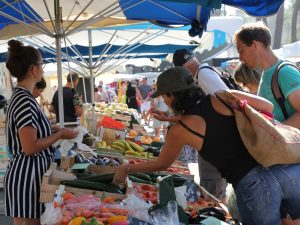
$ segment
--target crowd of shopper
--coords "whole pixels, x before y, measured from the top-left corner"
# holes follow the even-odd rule
[[[121,81],[116,90],[110,90],[101,82],[95,89],[95,101],[108,103],[116,101],[123,102],[138,112],[145,125],[149,125],[151,119],[155,137],[164,137],[165,142],[157,159],[143,163],[121,165],[116,168],[114,178],[115,184],[124,184],[129,173],[161,171],[168,168],[177,158],[186,161],[198,162],[201,185],[225,204],[227,199],[226,192],[227,183],[232,184],[236,197],[236,201],[243,225],[258,225],[300,224],[300,178],[300,163],[285,165],[274,165],[266,168],[261,165],[249,154],[239,134],[232,108],[240,105],[240,100],[244,100],[256,110],[275,114],[274,118],[284,124],[300,129],[300,72],[295,66],[284,65],[284,60],[277,57],[271,47],[271,33],[267,26],[260,22],[244,24],[236,33],[234,38],[241,61],[232,76],[244,89],[244,91],[233,90],[229,88],[216,70],[196,57],[193,52],[187,49],[179,49],[174,52],[173,59],[174,67],[162,72],[155,83],[149,84],[146,77],[141,80]],[[38,225],[45,206],[39,202],[40,189],[42,177],[54,160],[54,151],[53,143],[60,139],[74,139],[78,133],[72,129],[52,125],[36,100],[46,88],[43,69],[44,63],[40,52],[32,46],[26,46],[18,40],[9,40],[8,57],[6,66],[10,73],[17,81],[6,114],[6,133],[8,150],[11,156],[4,183],[6,215],[14,217],[14,225]],[[79,80],[78,73],[70,72],[67,77],[67,81],[62,91],[64,122],[77,122],[83,111],[83,102],[76,90]],[[278,83],[284,100],[282,105],[277,101],[272,91],[272,78],[276,72],[278,76]],[[51,103],[50,111],[56,115],[56,122],[60,123],[59,110],[60,101],[56,90]],[[237,97],[232,107],[227,105],[224,96],[228,92]]]

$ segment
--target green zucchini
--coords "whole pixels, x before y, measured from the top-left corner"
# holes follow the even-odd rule
[[[124,187],[117,186],[113,184],[109,183],[105,183],[89,181],[77,179],[73,180],[67,180],[61,181],[61,185],[62,184],[66,186],[84,189],[94,190],[99,191],[104,191],[114,193],[124,194],[126,190]]]
[[[139,183],[141,183],[154,185],[157,184],[153,182],[148,180],[144,180],[139,178],[132,175],[128,175],[129,179],[134,182]]]
[[[129,174],[137,178],[139,178],[146,181],[152,181],[152,178],[148,175],[144,173],[131,173],[133,174]]]
[[[96,175],[92,175],[79,178],[79,180],[83,180],[95,182],[110,183],[113,181],[114,173],[110,173],[108,174]]]

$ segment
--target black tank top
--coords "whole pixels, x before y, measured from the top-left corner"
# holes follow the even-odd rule
[[[242,141],[237,128],[234,116],[230,116],[222,115],[215,111],[211,102],[211,95],[207,95],[203,100],[197,102],[193,108],[184,113],[184,115],[197,115],[203,117],[206,123],[206,132],[205,132],[203,145],[199,153],[202,157],[204,159],[216,167],[221,174],[227,181],[235,186],[243,176],[244,176],[253,168],[259,164],[254,159],[250,154],[249,154]]]

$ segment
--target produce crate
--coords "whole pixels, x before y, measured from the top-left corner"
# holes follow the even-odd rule
[[[52,201],[56,191],[60,185],[60,181],[65,180],[71,180],[76,179],[76,176],[72,175],[72,174],[56,170],[56,164],[52,164],[50,168],[44,175],[42,181],[40,196],[40,202],[44,203]],[[76,196],[78,196],[90,194],[100,197],[112,196],[116,196],[118,198],[125,198],[125,195],[120,194],[110,193],[102,191],[99,191],[84,189],[69,187],[65,186],[65,191],[73,193]]]
[[[117,167],[109,166],[104,166],[94,165],[90,165],[87,169],[87,171],[92,173],[101,174],[113,173],[115,172],[115,168]]]
[[[129,122],[131,121],[131,116],[119,114],[115,114],[114,117],[115,120],[117,120]]]

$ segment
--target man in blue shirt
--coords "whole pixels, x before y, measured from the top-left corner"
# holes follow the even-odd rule
[[[271,45],[271,34],[269,29],[261,22],[244,24],[239,31],[235,34],[235,40],[240,58],[249,68],[258,68],[263,69],[263,73],[260,82],[258,90],[258,95],[267,99],[273,103],[274,107],[273,113],[276,119],[287,125],[294,126],[292,127],[300,128],[300,74],[298,69],[290,65],[286,65],[281,69],[279,70],[278,77],[278,83],[285,99],[285,107],[289,117],[285,119],[282,111],[279,105],[276,101],[271,89],[271,83],[272,77],[278,66],[283,60],[277,57],[272,50]]]
[[[242,26],[235,34],[235,40],[240,59],[242,61],[249,67],[253,69],[258,68],[263,69],[263,73],[259,84],[258,95],[267,99],[273,103],[274,107],[273,113],[275,118],[276,119],[284,124],[298,128],[300,128],[300,74],[298,69],[289,65],[285,65],[278,73],[278,84],[282,91],[283,97],[286,99],[284,104],[288,115],[288,119],[285,119],[284,115],[272,92],[272,78],[277,68],[282,62],[283,60],[277,57],[272,50],[271,45],[271,33],[268,27],[261,22],[254,23],[249,23]],[[285,212],[283,207],[281,214],[282,218],[282,225],[295,225],[300,223],[300,219],[292,221],[286,218],[288,216]]]

